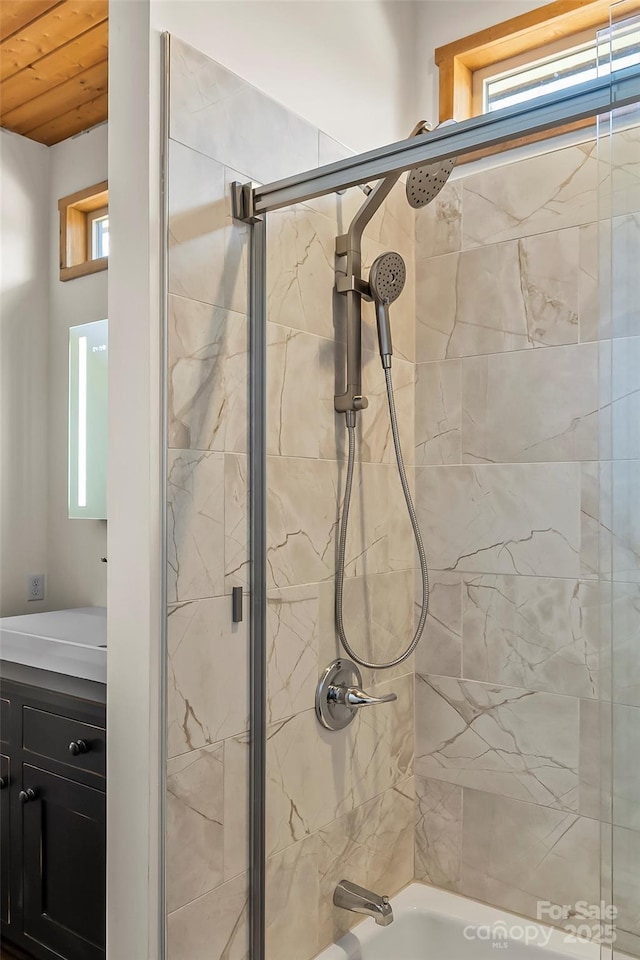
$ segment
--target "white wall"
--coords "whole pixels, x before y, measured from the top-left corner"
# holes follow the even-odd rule
[[[48,298],[49,243],[49,164],[47,147],[4,130],[0,132],[0,325],[0,616],[17,615],[43,608],[36,603],[27,603],[27,574],[44,573],[47,567],[48,429]]]
[[[359,151],[406,137],[415,122],[416,49],[414,40],[415,4],[409,0],[357,0],[311,0],[307,2],[244,0],[152,0],[152,22],[155,29],[172,32],[338,140]]]
[[[107,554],[106,522],[95,520],[69,520],[67,504],[68,398],[68,331],[71,326],[108,317],[107,283],[108,271],[64,282],[59,280],[59,217],[57,205],[60,198],[107,179],[108,147],[108,128],[105,124],[49,148],[50,176],[49,211],[50,216],[49,343],[49,479],[47,605],[49,609],[61,609],[72,606],[106,605],[106,567],[99,559]]]
[[[534,8],[544,5],[540,0],[421,0],[417,5],[417,17],[415,34],[417,45],[417,73],[418,77],[417,98],[418,111],[437,122],[439,113],[438,100],[438,70],[434,62],[434,50],[442,46],[507,19],[518,16]]]
[[[2,248],[1,317],[2,409],[0,415],[1,494],[0,617],[77,606],[106,604],[106,569],[99,559],[106,554],[106,522],[67,519],[68,435],[68,328],[73,325],[107,317],[107,272],[62,283],[59,279],[59,228],[58,199],[107,178],[107,126],[102,126],[50,148],[6,131],[0,131],[1,216]],[[27,601],[27,576],[36,573],[45,573],[46,594],[44,601]]]

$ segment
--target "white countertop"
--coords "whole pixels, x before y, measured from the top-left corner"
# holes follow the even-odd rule
[[[86,607],[11,617],[0,618],[0,659],[80,678],[106,683],[106,607]]]

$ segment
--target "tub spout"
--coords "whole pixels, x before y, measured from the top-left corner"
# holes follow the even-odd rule
[[[393,922],[393,913],[389,898],[385,896],[381,896],[346,880],[342,880],[335,889],[333,900],[334,905],[358,914],[372,917],[379,926],[387,926]]]

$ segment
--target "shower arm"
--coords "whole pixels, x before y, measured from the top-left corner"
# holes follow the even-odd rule
[[[356,413],[368,407],[368,401],[362,394],[362,351],[361,340],[362,300],[372,300],[369,284],[362,279],[362,239],[365,228],[384,202],[400,178],[402,172],[385,177],[376,184],[353,219],[347,233],[336,238],[336,292],[346,297],[346,392],[334,396],[334,405],[337,412],[345,414],[349,425],[355,424]],[[420,121],[410,133],[411,138],[431,129],[426,121]]]

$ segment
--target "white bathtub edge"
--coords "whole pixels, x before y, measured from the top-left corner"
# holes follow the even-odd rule
[[[415,912],[428,913],[451,918],[472,926],[482,926],[500,924],[509,927],[534,927],[545,932],[546,947],[541,943],[531,944],[544,954],[553,950],[568,960],[600,960],[600,945],[592,941],[567,941],[565,932],[549,925],[489,905],[437,887],[414,881],[391,898],[395,920]],[[317,956],[315,960],[349,960],[356,955],[366,960],[366,952],[353,952],[356,938],[366,949],[366,943],[376,936],[378,929],[373,920],[368,918],[353,927],[349,934],[336,943],[329,946]]]

